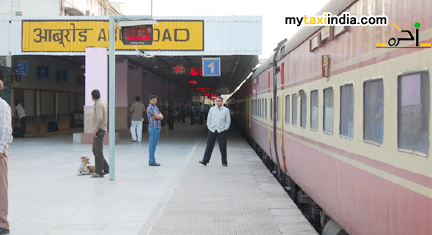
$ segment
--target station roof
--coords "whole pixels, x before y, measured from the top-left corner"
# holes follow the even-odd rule
[[[168,17],[152,17],[159,22],[154,26],[153,45],[132,47],[134,46],[124,45],[120,40],[116,40],[116,55],[120,58],[128,58],[130,67],[142,67],[145,73],[151,73],[159,77],[170,80],[177,84],[186,84],[191,80],[199,79],[202,86],[215,87],[217,93],[230,94],[246,78],[259,62],[258,57],[261,53],[262,47],[262,16],[216,16],[188,17],[170,16]],[[15,56],[60,56],[76,63],[81,63],[86,47],[109,47],[109,16],[25,17],[13,17],[0,17],[0,29],[1,35],[9,35],[1,41],[5,41],[0,46],[0,56],[10,55]],[[221,77],[205,77],[199,76],[203,58],[221,58]],[[174,74],[172,68],[178,65],[183,65],[187,71],[183,74]],[[198,76],[194,76],[194,71],[198,72]]]

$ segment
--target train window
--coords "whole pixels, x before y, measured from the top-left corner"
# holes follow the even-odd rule
[[[430,105],[429,76],[428,72],[413,73],[415,74],[401,75],[398,78],[398,148],[401,149],[417,152],[428,155],[429,147],[429,123]]]
[[[280,105],[281,107],[280,101],[280,97],[277,97],[277,121],[281,120],[280,119],[280,111],[281,113]]]
[[[257,100],[257,105],[258,109],[257,116],[260,117],[261,110],[260,99]]]
[[[290,116],[290,111],[289,107],[290,103],[290,97],[291,96],[287,95],[285,97],[285,123],[288,124],[289,124]]]
[[[258,104],[258,112],[257,116],[260,117],[261,115],[261,100],[259,99],[257,100]]]
[[[255,117],[258,111],[257,105],[257,101],[255,99],[254,102],[254,115]]]
[[[306,127],[306,123],[307,121],[306,117],[307,111],[307,98],[305,93],[301,93],[301,105],[300,109],[301,113],[299,114],[301,115],[300,120],[300,126],[302,127]]]
[[[292,123],[293,125],[297,125],[297,94],[293,94],[292,97]]]
[[[364,140],[370,141],[381,144],[383,143],[384,115],[384,99],[383,80],[381,79],[379,80],[369,81],[364,83],[364,103],[363,101],[364,109]]]
[[[263,119],[264,115],[264,101],[262,98],[260,101],[261,111],[260,115]]]
[[[265,118],[267,121],[267,105],[268,101],[267,103],[267,98],[265,98]]]
[[[326,88],[328,89],[324,89],[324,111],[323,109],[324,115],[324,120],[323,124],[324,128],[324,131],[332,134],[333,132],[333,102],[334,104],[333,97],[333,88]]]
[[[273,102],[271,98],[270,101],[270,120],[273,120]]]
[[[264,99],[261,99],[261,117],[264,118]]]
[[[353,129],[354,125],[353,120],[354,105],[353,86],[352,84],[348,84],[350,85],[345,85],[340,88],[341,90],[341,98],[340,96],[341,101],[340,120],[340,135],[349,137],[353,138]]]
[[[255,116],[255,100],[252,100],[251,104],[252,108],[252,111],[251,109],[252,116]]]
[[[311,92],[311,113],[310,121],[311,123],[311,129],[317,130],[318,128],[318,91],[316,90]]]

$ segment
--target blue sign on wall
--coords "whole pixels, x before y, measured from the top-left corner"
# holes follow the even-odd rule
[[[203,77],[220,76],[221,76],[221,69],[220,58],[203,58],[202,61],[203,73]]]
[[[14,62],[14,65],[15,75],[22,76],[27,76],[28,70],[28,62],[19,61],[21,62],[16,61],[18,62]]]

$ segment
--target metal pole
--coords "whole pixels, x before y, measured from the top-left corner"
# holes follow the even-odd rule
[[[153,14],[152,15],[153,9],[153,0],[151,0],[151,13],[150,18],[152,18]]]
[[[115,36],[116,28],[115,22],[121,19],[137,20],[146,18],[149,16],[139,16],[135,15],[131,16],[115,15],[110,15],[109,18],[109,150],[110,148],[109,155],[109,176],[110,180],[115,180],[115,40]]]
[[[109,83],[109,141],[109,146],[110,150],[109,155],[109,176],[110,180],[115,180],[115,21],[114,16],[110,16],[109,19]]]

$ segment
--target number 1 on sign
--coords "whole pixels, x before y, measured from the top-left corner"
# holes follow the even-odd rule
[[[208,66],[210,69],[211,67],[211,72],[213,75],[214,71],[214,62],[211,62]]]

